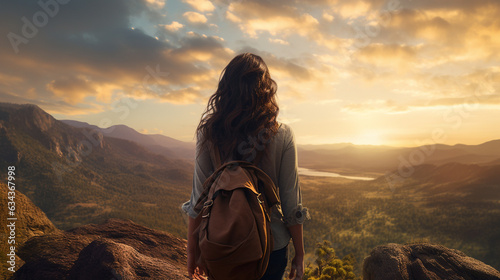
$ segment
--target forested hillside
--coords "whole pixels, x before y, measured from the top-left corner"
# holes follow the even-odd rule
[[[162,155],[154,154],[132,141],[105,136],[101,138],[91,129],[72,127],[55,119],[35,105],[24,105],[1,103],[0,110],[0,123],[1,145],[0,170],[7,170],[7,166],[15,165],[17,188],[46,213],[48,218],[60,229],[66,229],[90,223],[99,223],[108,218],[122,218],[129,219],[149,227],[168,231],[179,236],[184,236],[186,226],[180,210],[180,203],[188,199],[190,193],[193,167],[191,163],[177,159],[170,159]],[[0,178],[6,178],[5,172],[0,174]]]
[[[314,244],[324,239],[330,241],[338,255],[344,256],[352,252],[358,261],[357,274],[360,270],[360,263],[372,248],[378,245],[389,243],[401,243],[423,241],[441,244],[447,247],[457,249],[498,269],[500,265],[500,192],[500,165],[484,167],[453,164],[442,166],[423,166],[416,169],[416,175],[401,182],[392,188],[387,183],[384,177],[372,182],[354,182],[344,179],[320,177],[301,177],[305,202],[311,211],[312,219],[305,226],[306,252],[314,252]],[[454,174],[457,180],[443,179]]]

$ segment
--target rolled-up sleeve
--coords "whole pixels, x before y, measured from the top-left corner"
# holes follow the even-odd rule
[[[192,191],[191,195],[190,200],[182,204],[181,209],[192,218],[197,218],[198,213],[193,210],[200,196],[203,191],[203,184],[208,177],[212,174],[213,170],[212,162],[211,162],[209,150],[203,147],[202,148],[200,135],[198,135],[197,139],[195,157],[195,163],[193,176]]]
[[[302,196],[298,174],[298,165],[297,150],[295,142],[295,137],[293,131],[288,127],[288,137],[285,137],[284,151],[283,150],[278,182],[279,188],[279,194],[281,202],[281,207],[283,212],[285,225],[290,226],[296,224],[302,224],[306,219],[310,219],[308,209],[302,206]]]

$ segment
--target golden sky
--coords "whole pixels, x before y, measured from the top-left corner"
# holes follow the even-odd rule
[[[457,144],[477,144],[500,137],[500,2],[496,0],[348,0],[279,1],[139,0],[54,0],[26,1],[3,1],[0,7],[0,101],[37,104],[58,119],[74,119],[105,127],[116,124],[125,124],[143,133],[159,133],[185,141],[193,141],[194,132],[209,96],[214,92],[221,70],[238,53],[249,51],[261,55],[268,64],[272,76],[277,82],[281,121],[291,124],[299,144],[351,142],[357,144],[408,146],[436,143]]]

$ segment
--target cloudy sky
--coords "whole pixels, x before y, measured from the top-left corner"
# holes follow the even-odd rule
[[[186,141],[193,141],[194,132],[209,96],[214,92],[221,70],[237,54],[248,51],[261,55],[268,64],[272,76],[277,82],[281,121],[290,124],[294,130],[299,144],[311,144],[349,142],[360,144],[385,144],[399,146],[412,146],[437,142],[451,144],[459,143],[474,144],[500,138],[500,2],[496,0],[317,0],[309,1],[142,0],[43,0],[37,1],[5,0],[0,5],[0,101],[37,104],[58,119],[75,119],[104,127],[122,123],[144,133],[159,133]]]

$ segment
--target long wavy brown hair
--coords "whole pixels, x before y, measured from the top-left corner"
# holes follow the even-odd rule
[[[275,97],[277,89],[277,84],[271,77],[267,66],[260,56],[249,53],[243,53],[233,58],[221,73],[217,89],[210,99],[197,128],[197,133],[202,136],[202,144],[217,145],[223,162],[229,159],[250,161],[260,160],[265,153],[265,145],[272,136],[277,133],[279,126],[277,120],[279,109]]]

